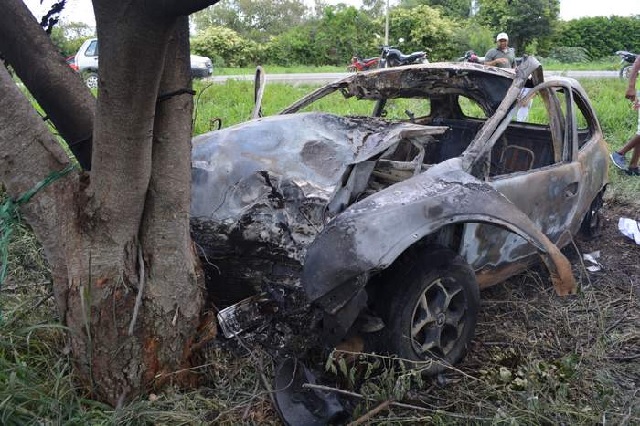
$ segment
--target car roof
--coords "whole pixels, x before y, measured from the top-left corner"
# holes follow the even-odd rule
[[[489,110],[495,110],[502,100],[516,75],[514,70],[487,66],[473,63],[462,63],[442,62],[381,69],[352,74],[345,78],[321,87],[285,109],[281,113],[289,113],[296,112],[318,99],[338,90],[346,97],[375,100],[399,98],[429,98],[450,95],[463,95],[471,98],[480,104],[487,106]]]

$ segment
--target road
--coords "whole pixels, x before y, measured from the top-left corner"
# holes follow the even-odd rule
[[[266,72],[266,81],[274,83],[282,83],[295,85],[308,84],[320,85],[330,83],[346,77],[351,74],[346,72],[340,73],[303,73],[281,74],[269,74]],[[544,71],[545,76],[560,75],[575,78],[618,78],[618,71]],[[246,75],[231,75],[215,76],[207,78],[206,81],[217,82],[223,82],[227,80],[249,80],[253,81],[254,75],[248,74]]]

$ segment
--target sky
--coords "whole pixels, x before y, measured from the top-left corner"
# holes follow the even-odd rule
[[[621,16],[636,15],[640,15],[640,0],[610,0],[606,1],[598,0],[561,0],[560,18],[566,20],[587,16],[607,16],[616,15]],[[67,0],[67,4],[62,14],[62,18],[69,22],[84,22],[91,26],[95,26],[95,21],[93,16],[93,12],[90,0]],[[47,11],[53,0],[23,0],[36,16],[38,19]],[[327,0],[328,4],[344,3],[359,6],[361,0]],[[391,0],[392,5],[395,2]]]

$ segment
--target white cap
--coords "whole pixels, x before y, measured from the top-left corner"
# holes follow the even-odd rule
[[[502,32],[496,36],[496,41],[498,41],[504,39],[508,41],[509,39],[509,38],[507,34],[508,33]]]

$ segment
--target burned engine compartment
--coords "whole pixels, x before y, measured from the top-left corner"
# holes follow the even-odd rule
[[[428,166],[424,161],[429,145],[437,143],[435,137],[444,134],[448,127],[389,122],[383,119],[360,117],[342,117],[321,113],[305,113],[266,118],[244,125],[210,133],[194,139],[192,179],[192,230],[200,255],[204,258],[208,281],[217,283],[210,293],[226,296],[214,298],[219,305],[225,306],[262,290],[265,282],[287,283],[294,287],[298,286],[302,263],[308,246],[329,221],[351,204],[393,184],[421,172]]]

